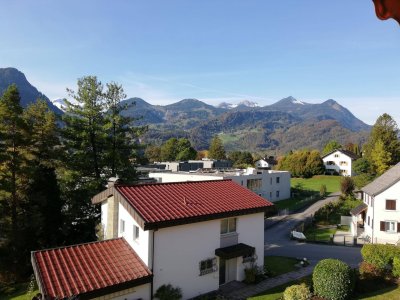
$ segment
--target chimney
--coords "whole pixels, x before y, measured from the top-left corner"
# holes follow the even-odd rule
[[[113,187],[114,185],[118,184],[120,180],[117,174],[116,177],[111,177],[108,179],[107,188]]]

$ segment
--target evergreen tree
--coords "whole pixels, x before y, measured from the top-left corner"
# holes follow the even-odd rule
[[[137,176],[135,171],[134,162],[138,159],[137,154],[138,147],[137,138],[146,131],[146,127],[134,127],[133,123],[136,119],[129,117],[123,115],[123,112],[132,106],[120,103],[126,96],[122,87],[113,81],[112,83],[107,83],[107,90],[105,94],[106,106],[107,113],[105,115],[105,127],[108,133],[108,138],[105,159],[106,157],[106,164],[110,164],[109,168],[111,172],[107,174],[108,177],[117,175],[125,181],[131,182],[135,180]]]
[[[177,146],[178,140],[175,138],[170,138],[161,146],[161,150],[160,152],[162,161],[175,161],[176,157],[178,153],[177,150]]]
[[[213,138],[211,141],[209,150],[208,154],[210,159],[226,159],[226,153],[224,147],[220,138],[217,135],[213,137]]]
[[[2,240],[0,252],[2,258],[0,261],[0,267],[3,272],[5,268],[8,269],[8,273],[1,272],[6,276],[12,277],[9,279],[17,279],[20,272],[19,266],[20,254],[19,248],[24,240],[20,233],[21,223],[21,206],[27,195],[26,188],[29,179],[28,168],[27,143],[28,145],[26,126],[22,116],[23,109],[20,104],[20,96],[17,87],[14,85],[9,86],[0,99],[0,187],[0,223],[2,230],[0,230],[0,240]]]

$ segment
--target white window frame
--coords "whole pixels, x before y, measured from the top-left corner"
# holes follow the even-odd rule
[[[139,226],[135,225],[133,225],[133,240],[136,241],[139,239]]]
[[[121,219],[120,220],[120,225],[119,230],[120,234],[124,234],[125,232],[125,220]]]
[[[211,258],[205,259],[199,262],[199,276],[201,276],[212,273],[216,271],[217,271],[217,261],[216,257]]]
[[[385,221],[385,232],[390,233],[397,233],[397,222],[395,221]],[[394,228],[394,230],[391,230],[390,228],[392,224]]]
[[[220,225],[220,233],[221,235],[225,235],[229,234],[236,233],[237,227],[237,218],[233,217],[234,218],[230,218],[222,219]],[[224,222],[227,221],[227,223],[226,232],[223,232],[222,227],[222,222]]]

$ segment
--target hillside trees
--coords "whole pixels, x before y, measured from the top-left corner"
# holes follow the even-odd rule
[[[278,159],[277,170],[283,170],[290,171],[293,177],[301,177],[306,178],[325,173],[325,168],[322,160],[318,151],[314,150],[311,151],[307,150],[300,150],[288,154],[285,156]]]
[[[220,139],[216,134],[211,141],[208,153],[210,159],[226,159],[226,153],[221,139]]]
[[[251,153],[246,151],[233,151],[228,154],[228,159],[232,161],[233,162],[233,166],[239,168],[245,168],[253,165],[253,157]]]
[[[325,155],[335,150],[343,148],[342,147],[342,145],[340,143],[335,140],[330,140],[325,146],[323,150],[322,151],[322,155]]]

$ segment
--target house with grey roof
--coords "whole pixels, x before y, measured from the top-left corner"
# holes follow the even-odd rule
[[[353,218],[353,230],[356,225],[354,222],[359,222],[361,218],[364,225],[364,235],[367,241],[372,243],[393,244],[400,244],[400,163],[391,168],[386,172],[369,184],[362,188],[363,196],[363,204],[351,211]]]

